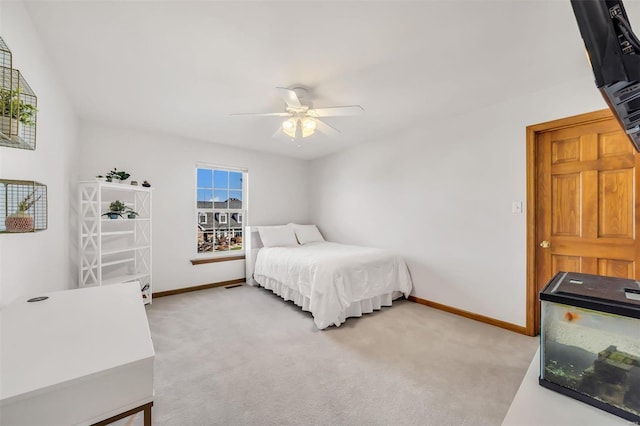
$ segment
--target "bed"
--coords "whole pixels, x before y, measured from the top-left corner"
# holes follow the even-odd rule
[[[291,300],[305,311],[311,312],[316,326],[321,330],[333,325],[338,326],[351,317],[357,317],[391,305],[393,300],[403,296],[408,297],[413,285],[404,259],[387,250],[326,242],[314,225],[290,225],[246,228],[245,248],[247,253],[246,264],[247,283],[264,287],[286,300]]]

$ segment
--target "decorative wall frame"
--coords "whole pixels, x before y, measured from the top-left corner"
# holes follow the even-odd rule
[[[13,180],[0,179],[0,233],[17,233],[41,231],[47,229],[48,219],[47,187],[43,184],[35,181]]]
[[[11,78],[10,71],[12,68],[12,55],[9,49],[0,36],[0,77],[3,82],[6,80]]]
[[[0,146],[34,150],[36,142],[37,97],[20,72],[12,67],[12,54],[0,36]]]

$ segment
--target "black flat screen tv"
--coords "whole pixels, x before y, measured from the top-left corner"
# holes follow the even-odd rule
[[[640,153],[640,42],[632,31],[622,0],[570,0],[580,33],[583,39],[595,78],[595,82],[605,100],[632,142],[636,150]]]

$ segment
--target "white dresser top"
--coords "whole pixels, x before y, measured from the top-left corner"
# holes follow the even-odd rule
[[[145,310],[137,281],[128,283],[48,293],[41,296],[50,296],[46,301],[28,303],[23,299],[4,307],[0,312],[1,347],[0,352],[0,399],[4,404],[13,399],[26,398],[42,392],[47,392],[64,385],[138,361],[153,359],[154,352]]]

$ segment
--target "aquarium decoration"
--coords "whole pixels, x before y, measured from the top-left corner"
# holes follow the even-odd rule
[[[558,272],[540,293],[541,307],[541,346],[540,385],[594,406],[633,422],[640,422],[640,282],[634,280],[577,273]]]

